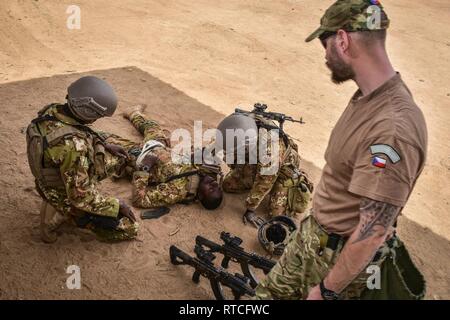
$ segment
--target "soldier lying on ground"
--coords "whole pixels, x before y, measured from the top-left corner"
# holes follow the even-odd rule
[[[133,205],[142,208],[149,208],[172,205],[178,203],[187,203],[199,200],[203,207],[209,210],[213,210],[219,207],[222,201],[222,191],[217,179],[220,174],[220,168],[212,168],[205,165],[179,164],[172,161],[172,157],[168,132],[162,129],[156,121],[146,119],[143,113],[143,106],[138,106],[124,115],[144,137],[143,142],[139,144],[115,135],[108,134],[106,141],[123,147],[130,155],[130,160],[125,172],[132,176],[133,190]]]
[[[113,89],[104,81],[95,77],[83,77],[69,86],[66,104],[51,104],[42,109],[27,128],[27,149],[29,164],[35,179],[36,187],[43,200],[41,208],[41,239],[49,243],[57,240],[56,230],[65,220],[72,220],[79,227],[90,229],[102,240],[125,240],[135,238],[138,227],[131,209],[124,201],[101,194],[97,188],[97,183],[106,178],[119,173],[125,164],[126,153],[121,147],[108,144],[94,131],[87,125],[104,116],[112,116],[117,106],[117,98]]]

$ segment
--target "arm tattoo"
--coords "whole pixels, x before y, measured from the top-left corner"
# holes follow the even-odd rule
[[[384,235],[387,233],[389,227],[392,226],[401,208],[387,203],[377,201],[362,197],[361,199],[360,206],[361,221],[362,225],[357,239],[352,243],[356,243],[363,240],[369,238],[378,232]]]

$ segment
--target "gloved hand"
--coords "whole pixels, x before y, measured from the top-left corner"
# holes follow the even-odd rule
[[[150,172],[151,170],[154,166],[157,163],[158,159],[157,157],[151,154],[148,154],[141,162],[138,167],[137,169],[143,171]]]
[[[246,222],[250,222],[252,223],[254,227],[258,229],[265,221],[260,217],[256,216],[255,212],[253,210],[247,209],[243,216],[243,223],[246,224],[248,223]]]
[[[129,156],[125,149],[121,146],[113,144],[104,144],[105,149],[112,154],[119,157],[126,159],[128,159]]]

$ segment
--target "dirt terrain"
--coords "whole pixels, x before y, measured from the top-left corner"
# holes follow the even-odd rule
[[[67,227],[55,245],[45,245],[39,241],[38,225],[39,198],[34,190],[26,158],[23,129],[43,105],[64,100],[66,86],[85,72],[104,77],[116,87],[120,98],[118,114],[95,124],[100,128],[138,140],[139,136],[119,113],[133,104],[147,103],[147,115],[161,121],[168,129],[183,128],[192,129],[194,120],[203,120],[205,127],[213,127],[237,106],[248,108],[257,101],[267,103],[273,110],[304,118],[306,125],[286,125],[286,130],[297,139],[305,165],[317,182],[324,163],[323,156],[330,132],[355,88],[354,84],[332,85],[325,65],[323,50],[318,42],[304,44],[304,38],[317,27],[324,10],[332,1],[301,0],[295,1],[156,1],[142,0],[116,1],[78,1],[81,11],[81,30],[69,30],[66,26],[68,1],[35,0],[31,1],[9,0],[0,2],[0,128],[1,132],[0,201],[3,209],[0,213],[0,299],[63,298],[199,299],[213,297],[205,281],[198,288],[190,282],[190,269],[171,266],[168,260],[168,246],[175,244],[190,252],[197,233],[218,241],[218,231],[227,230],[242,237],[247,248],[261,253],[254,229],[242,226],[243,197],[227,196],[221,209],[215,213],[204,212],[197,206],[176,206],[169,215],[155,221],[142,221],[139,241],[111,245],[97,242],[88,234]],[[449,141],[450,67],[450,3],[446,0],[432,0],[420,3],[401,0],[384,0],[384,4],[392,22],[387,44],[394,64],[401,73],[426,117],[429,131],[429,154],[426,167],[400,220],[399,232],[428,281],[428,299],[450,299],[450,224],[449,213],[450,145]],[[82,290],[68,290],[65,285],[67,266],[73,264],[81,266]],[[130,191],[128,181],[108,182],[102,188],[107,193],[129,199]]]

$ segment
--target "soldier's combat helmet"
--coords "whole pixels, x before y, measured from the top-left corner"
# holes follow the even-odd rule
[[[255,120],[252,116],[237,113],[233,113],[221,121],[217,128],[216,141],[216,152],[223,150],[227,153],[234,153],[254,145],[256,150],[256,145],[258,137],[258,128]]]
[[[81,121],[89,123],[106,116],[112,116],[117,108],[118,100],[114,89],[105,81],[93,76],[87,76],[79,79],[70,85],[68,88],[67,100],[70,111]]]
[[[258,230],[258,239],[262,246],[271,254],[279,256],[282,255],[286,245],[287,240],[292,232],[294,232],[297,228],[295,222],[290,218],[286,216],[277,216],[267,221],[260,226]]]

